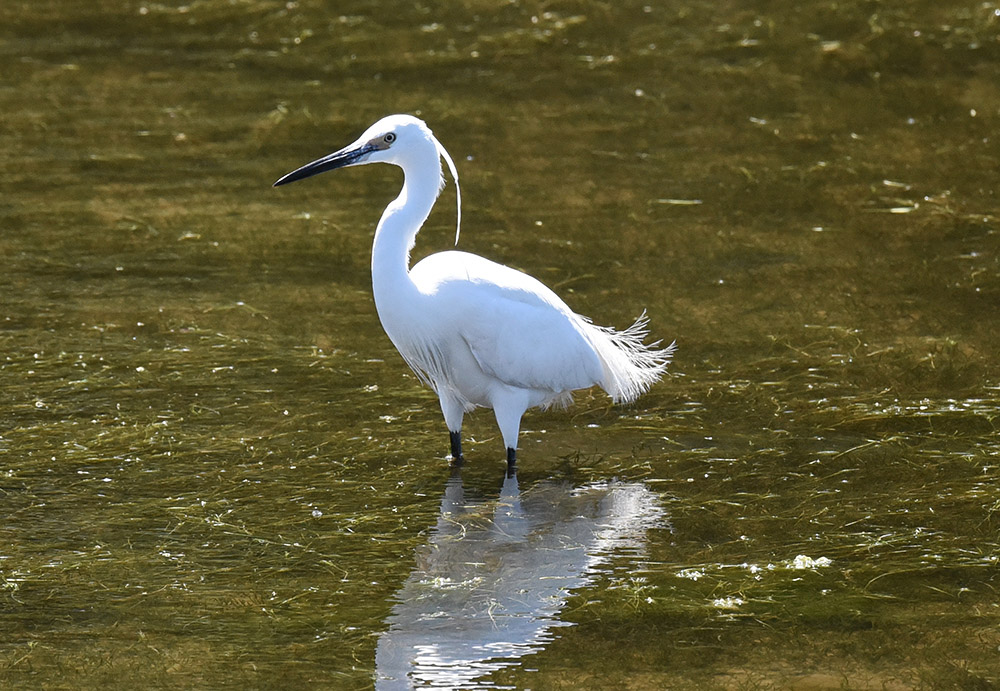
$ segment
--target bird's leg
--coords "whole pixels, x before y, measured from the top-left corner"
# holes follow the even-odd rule
[[[521,418],[528,407],[529,402],[527,390],[520,390],[509,386],[507,389],[498,393],[491,401],[507,454],[508,469],[512,469],[516,463],[516,451]]]
[[[456,400],[443,389],[439,394],[439,399],[446,426],[449,431],[452,462],[455,465],[461,465],[464,460],[461,445],[461,432],[464,410],[462,403]]]
[[[450,440],[452,463],[455,465],[461,465],[464,461],[461,446],[461,431],[450,431]]]
[[[508,447],[507,450],[507,469],[508,477],[513,477],[513,475],[516,471],[516,449]]]

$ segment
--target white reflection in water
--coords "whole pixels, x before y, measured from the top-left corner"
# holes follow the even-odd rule
[[[552,628],[572,625],[558,618],[571,591],[590,584],[598,566],[616,552],[637,552],[644,546],[646,530],[663,522],[663,512],[654,493],[641,483],[603,483],[574,488],[554,482],[543,482],[521,495],[515,475],[505,479],[498,501],[466,503],[460,473],[450,478],[442,502],[441,515],[426,546],[417,551],[417,566],[402,587],[376,650],[376,687],[383,690],[422,687],[475,689],[497,687],[482,678],[493,671],[517,664],[518,658],[539,651],[552,637]]]

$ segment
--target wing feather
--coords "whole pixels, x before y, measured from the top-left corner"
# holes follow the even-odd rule
[[[447,305],[447,320],[466,343],[483,371],[508,385],[557,394],[594,385],[602,379],[601,362],[585,332],[589,326],[583,318],[576,314],[553,292],[536,279],[516,270],[464,252],[451,251],[431,255],[412,268],[411,276],[422,292],[438,294],[437,304]]]

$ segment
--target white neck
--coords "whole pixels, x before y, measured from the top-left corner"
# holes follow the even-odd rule
[[[380,220],[375,234],[372,251],[372,276],[374,297],[380,317],[388,311],[407,311],[418,292],[409,275],[409,254],[415,242],[416,235],[429,215],[439,193],[441,181],[440,161],[435,150],[433,154],[435,165],[429,166],[426,160],[420,165],[401,165],[404,171],[404,181],[402,190],[398,197],[388,205]],[[413,170],[425,171],[419,174]],[[427,175],[428,170],[435,171]]]

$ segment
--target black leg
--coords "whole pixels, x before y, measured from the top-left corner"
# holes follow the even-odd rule
[[[516,449],[512,448],[507,448],[507,455],[508,473],[510,473],[514,470],[516,463]]]
[[[464,460],[461,447],[461,431],[454,431],[449,433],[450,435],[450,439],[452,463],[456,465],[461,465]]]

